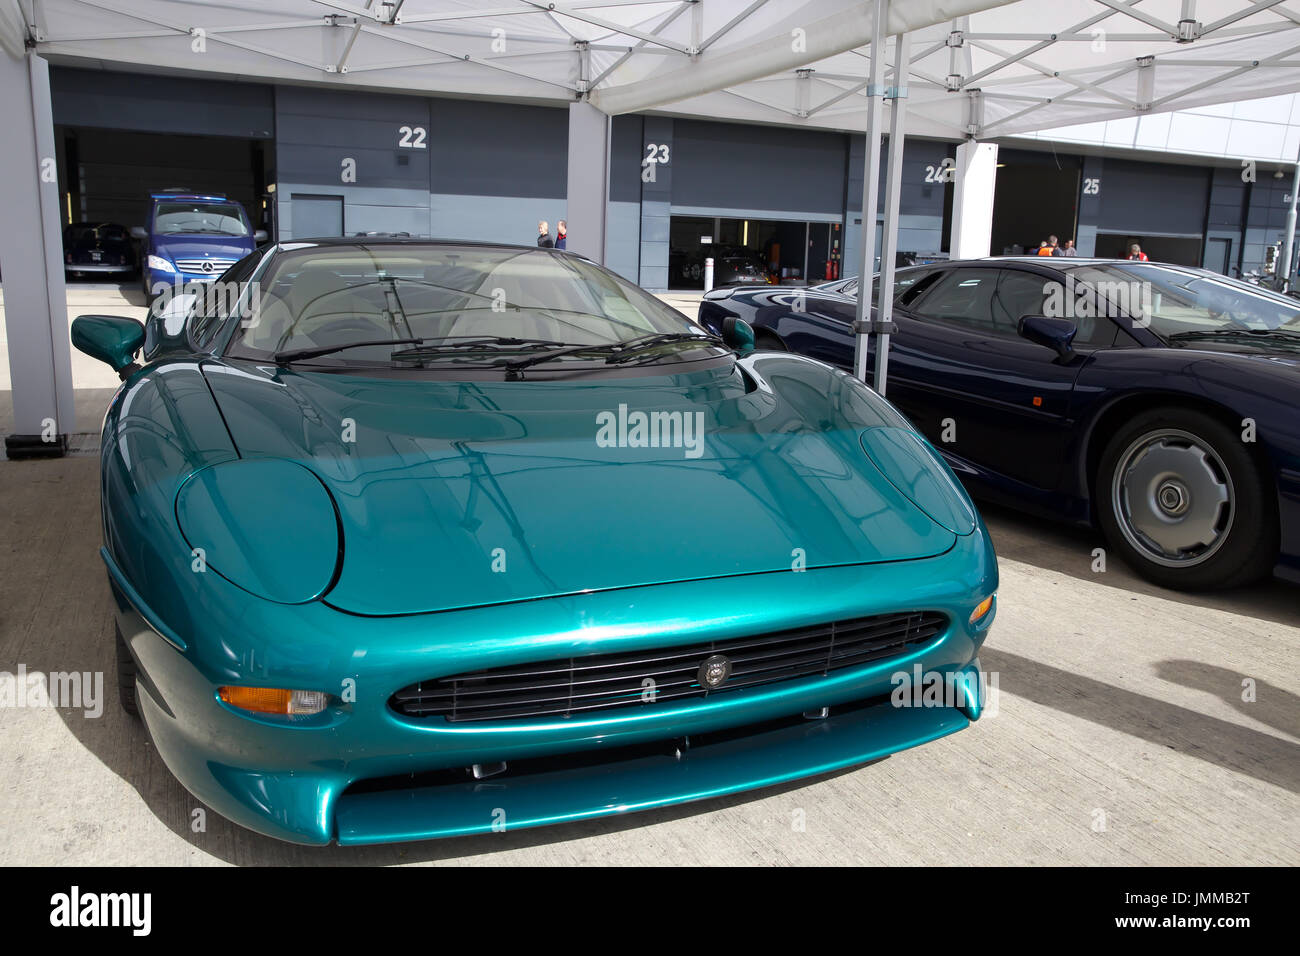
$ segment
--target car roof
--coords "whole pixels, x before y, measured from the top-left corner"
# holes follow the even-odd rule
[[[985,264],[1004,262],[1031,263],[1059,269],[1072,268],[1087,265],[1122,265],[1126,267],[1145,268],[1155,267],[1180,270],[1192,273],[1202,274],[1208,271],[1202,268],[1183,264],[1150,260],[1145,261],[1110,257],[1080,257],[1021,255],[1023,256],[992,256],[975,259],[951,260],[950,264]]]
[[[190,193],[163,192],[161,193],[150,193],[151,199],[156,201],[169,200],[194,201],[223,202],[232,203],[236,201],[222,195]]]
[[[975,259],[952,260],[942,263],[932,263],[931,266],[995,266],[1000,263],[1032,264],[1063,272],[1087,266],[1093,267],[1120,266],[1126,269],[1157,269],[1180,272],[1188,276],[1240,280],[1200,267],[1171,262],[1130,260],[1126,259],[1095,257],[1054,257],[1026,255],[1022,256],[992,256]],[[921,268],[925,266],[909,266],[908,269]]]
[[[277,251],[289,252],[312,247],[324,248],[390,246],[439,247],[467,247],[545,253],[590,261],[589,257],[569,250],[562,250],[528,244],[516,244],[476,240],[378,235],[380,236],[319,237],[297,238],[282,241],[276,245]]]
[[[1143,269],[1155,268],[1181,272],[1190,276],[1226,279],[1239,282],[1242,281],[1204,268],[1175,263],[1095,257],[1043,257],[1028,255],[1024,256],[992,256],[980,258],[953,260],[946,260],[895,268],[896,273],[932,268],[961,267],[989,267],[1004,263],[1034,264],[1061,271],[1065,271],[1084,266],[1122,266],[1126,268]],[[851,280],[839,279],[821,283],[813,288],[830,286]],[[873,283],[880,273],[874,273],[872,277]]]

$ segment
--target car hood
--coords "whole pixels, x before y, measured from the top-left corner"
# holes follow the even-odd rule
[[[1240,360],[1248,363],[1267,362],[1274,366],[1291,370],[1300,369],[1300,354],[1295,349],[1271,342],[1266,338],[1262,338],[1256,342],[1232,341],[1201,341],[1191,342],[1169,351],[1179,354],[1198,352],[1206,353],[1216,358],[1234,362]]]
[[[453,382],[289,370],[240,362],[204,362],[204,372],[242,458],[288,458],[318,475],[337,505],[342,544],[341,568],[326,601],[343,610],[366,615],[406,614],[693,579],[922,558],[948,551],[956,539],[878,470],[860,442],[866,428],[901,426],[901,419],[869,390],[828,366],[795,356],[774,355],[682,374],[554,380]],[[681,447],[638,447],[637,412],[666,414],[658,422],[703,423],[702,443],[680,431]]]
[[[226,237],[211,235],[156,235],[153,239],[154,250],[173,259],[180,258],[184,259],[209,257],[239,259],[253,251],[254,246],[251,237],[244,238]]]

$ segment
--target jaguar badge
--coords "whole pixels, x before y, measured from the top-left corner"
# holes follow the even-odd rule
[[[703,661],[698,670],[698,678],[700,685],[706,689],[714,689],[722,685],[729,678],[731,671],[731,662],[725,655],[715,654]]]

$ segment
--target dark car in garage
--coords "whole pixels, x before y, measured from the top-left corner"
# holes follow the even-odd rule
[[[715,260],[714,277],[714,288],[758,284],[770,284],[771,280],[768,274],[760,263],[750,256],[725,256]]]
[[[1027,257],[950,262],[898,270],[895,278],[887,396],[932,441],[975,496],[1067,521],[1099,526],[1111,546],[1145,577],[1164,586],[1193,590],[1240,585],[1269,573],[1300,582],[1300,302],[1203,269],[1152,262]],[[719,289],[706,295],[698,316],[712,330],[733,315],[753,325],[760,348],[787,349],[848,370],[854,365],[857,283],[842,282],[806,289]]]
[[[75,222],[64,228],[62,238],[64,251],[65,273],[72,276],[79,276],[88,274],[126,276],[133,274],[137,267],[137,257],[128,231],[123,225],[109,222]]]

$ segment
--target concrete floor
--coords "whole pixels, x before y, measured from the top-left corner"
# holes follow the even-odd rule
[[[70,433],[98,433],[108,401],[119,382],[116,374],[106,365],[71,347],[71,358],[76,417]],[[67,316],[68,326],[78,315],[89,314],[121,315],[143,320],[146,313],[143,294],[135,282],[125,285],[69,279],[67,285]],[[0,439],[14,431],[11,373],[6,332],[3,290],[0,288]],[[3,444],[0,442],[0,461],[4,458]]]
[[[968,730],[876,764],[804,783],[623,818],[489,836],[375,848],[300,848],[252,835],[208,811],[202,832],[192,826],[198,804],[173,778],[152,750],[144,730],[118,710],[114,680],[110,598],[99,557],[98,474],[94,456],[0,464],[0,671],[100,671],[106,676],[103,716],[88,718],[79,710],[0,708],[0,864],[274,864],[425,863],[650,864],[779,863],[783,864],[1300,864],[1300,589],[1275,582],[1226,594],[1184,596],[1148,585],[1116,562],[1100,575],[1090,571],[1096,536],[985,507],[1001,560],[1000,613],[981,660],[999,684],[998,709]],[[74,367],[80,431],[96,431],[115,381],[80,361]],[[134,307],[111,289],[72,287],[69,314]],[[691,315],[696,297],[672,295],[663,298]],[[1256,701],[1242,702],[1243,679],[1254,681]],[[0,433],[4,432],[7,392],[0,386]]]

